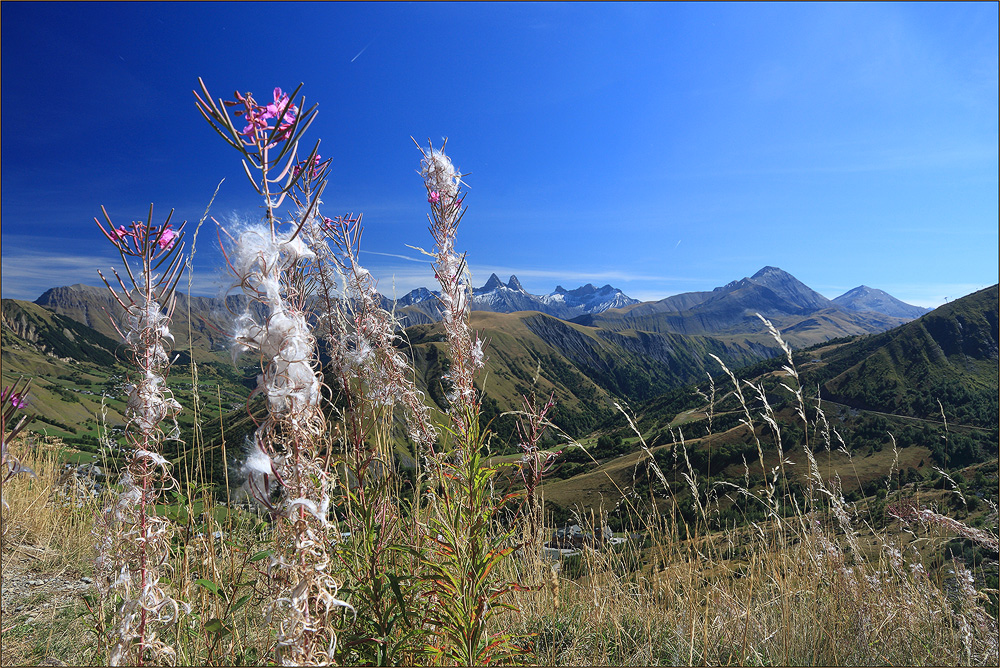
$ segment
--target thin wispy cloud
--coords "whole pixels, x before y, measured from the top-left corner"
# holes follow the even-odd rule
[[[120,256],[108,254],[91,254],[73,255],[23,249],[15,254],[5,252],[0,270],[2,298],[6,298],[33,301],[50,288],[81,284],[93,286],[102,286],[98,270],[115,285],[112,269],[123,272]],[[226,288],[231,278],[216,270],[199,269],[191,277],[190,283],[186,272],[182,277],[178,286],[181,291],[203,296],[216,296]]]
[[[364,250],[360,250],[362,254],[368,254],[396,258],[418,263],[425,263],[429,262],[429,258],[416,258],[405,255]]]
[[[120,267],[120,259],[111,256],[73,255],[28,251],[15,255],[5,254],[0,271],[2,278],[2,297],[7,298],[33,301],[49,288],[80,283],[88,285],[101,285],[101,280],[97,272],[99,268],[106,276],[110,276],[109,267]]]
[[[371,40],[348,62],[352,63],[355,62],[365,51],[371,44],[373,40]]]

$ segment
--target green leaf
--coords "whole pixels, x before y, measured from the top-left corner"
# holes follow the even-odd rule
[[[253,594],[253,591],[241,597],[241,598],[236,601],[232,608],[232,612],[237,611],[243,607]]]
[[[218,618],[212,618],[205,624],[204,629],[209,632],[223,636],[231,633],[230,629],[226,627],[224,623]]]
[[[408,611],[403,598],[399,584],[401,580],[409,579],[405,576],[401,578],[393,574],[386,574],[390,584],[406,623],[409,624],[409,618]]]
[[[262,550],[253,555],[248,561],[253,562],[259,561],[272,555],[272,550]]]
[[[225,593],[218,585],[211,581],[206,579],[198,579],[194,583],[203,587],[212,593],[216,595],[221,596],[225,598]]]

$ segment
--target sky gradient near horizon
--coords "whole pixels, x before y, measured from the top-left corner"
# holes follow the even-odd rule
[[[323,208],[325,214],[364,212],[363,259],[387,296],[433,285],[433,272],[412,246],[431,247],[417,150],[411,141],[448,138],[448,150],[470,187],[457,249],[467,251],[475,286],[515,274],[532,294],[607,282],[642,301],[713,288],[753,274],[765,265],[778,266],[831,299],[863,283],[919,306],[935,306],[998,282],[998,4],[352,3],[2,3],[2,17],[2,297],[34,300],[49,286],[100,283],[96,271],[115,264],[115,253],[92,222],[104,204],[117,224],[145,217],[152,201],[158,222],[174,207],[176,219],[197,222],[224,177],[210,214],[223,223],[260,218],[260,208],[235,151],[220,140],[196,111],[192,92],[200,75],[218,99],[238,89],[265,98],[276,85],[289,91],[302,81],[307,104],[319,103],[319,115],[307,134],[333,162]],[[218,295],[222,263],[213,223],[200,230],[191,289],[195,294]]]

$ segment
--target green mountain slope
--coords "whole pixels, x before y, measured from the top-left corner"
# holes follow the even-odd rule
[[[21,377],[33,378],[27,412],[36,415],[28,430],[61,437],[73,444],[96,451],[100,415],[104,412],[103,403],[107,409],[107,424],[112,427],[121,425],[122,402],[104,400],[104,393],[114,395],[123,388],[124,368],[116,359],[124,350],[114,340],[70,318],[55,314],[33,303],[16,300],[4,299],[0,304],[0,365],[3,385],[8,386]]]
[[[10,333],[40,352],[59,357],[110,365],[116,362],[117,341],[71,318],[55,314],[33,303],[16,300],[4,299],[0,305],[0,316],[5,334]]]
[[[835,341],[793,353],[808,399],[811,420],[818,386],[826,419],[842,440],[833,437],[834,451],[841,444],[852,456],[839,452],[819,453],[826,447],[816,433],[808,435],[825,478],[837,473],[849,498],[877,493],[892,472],[900,479],[896,484],[937,478],[933,466],[953,471],[995,460],[1000,418],[998,368],[998,286],[993,286],[941,307],[915,321],[880,334]],[[732,381],[718,373],[711,436],[708,427],[708,383],[681,388],[636,405],[634,419],[668,477],[686,494],[684,480],[675,477],[686,470],[688,460],[698,475],[737,481],[745,476],[744,459],[749,463],[751,485],[764,482],[752,434],[739,422],[744,413],[732,395]],[[563,514],[574,508],[610,510],[624,494],[648,484],[645,459],[625,418],[617,416],[600,426],[602,438],[587,438],[588,454],[572,448],[560,457],[561,466],[543,487],[554,512]],[[801,450],[806,438],[792,397],[782,387],[784,358],[773,358],[735,371],[738,378],[762,384],[780,427],[786,452],[798,452],[789,468],[807,484]],[[757,429],[768,471],[779,463],[771,432],[762,425]],[[688,458],[677,458],[671,441],[683,430]],[[751,390],[743,389],[755,416],[764,408]]]
[[[497,416],[506,411],[521,409],[522,398],[534,391],[540,396],[555,392],[556,406],[553,422],[572,436],[581,437],[615,414],[614,401],[639,402],[698,380],[715,364],[709,356],[713,353],[735,367],[776,355],[775,343],[766,335],[711,337],[628,330],[614,331],[569,322],[537,312],[500,313],[472,312],[471,325],[488,344],[486,368],[481,382],[486,394],[486,418],[498,417],[494,427],[503,441],[513,432],[513,421]],[[441,379],[448,366],[442,325],[434,323],[412,326],[406,330],[419,384],[440,408],[446,407]]]
[[[993,286],[945,305],[910,323],[884,333],[866,337],[856,343],[838,348],[822,356],[824,367],[815,372],[816,380],[823,382],[824,397],[852,406],[922,418],[940,418],[942,407],[947,418],[955,423],[991,428],[997,426],[998,360],[998,286]]]
[[[8,386],[21,377],[33,378],[27,412],[35,416],[27,430],[60,437],[74,446],[93,453],[98,449],[99,437],[106,433],[114,440],[121,440],[129,369],[125,364],[127,351],[123,344],[67,316],[60,315],[31,302],[5,299],[0,304],[0,373],[3,385]],[[198,384],[201,397],[201,422],[217,421],[219,413],[243,408],[249,391],[244,384],[242,371],[210,353],[198,365]],[[193,443],[194,416],[190,413],[193,380],[187,354],[177,353],[177,360],[167,378],[168,387],[187,410],[178,418],[185,443]]]

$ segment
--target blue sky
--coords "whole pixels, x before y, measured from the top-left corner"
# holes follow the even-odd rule
[[[531,293],[609,282],[640,300],[711,288],[777,265],[830,298],[865,283],[916,305],[935,306],[998,281],[998,11],[996,3],[889,4],[205,3],[2,3],[2,294],[32,300],[50,286],[100,282],[96,271],[114,264],[114,254],[92,221],[104,204],[117,224],[144,217],[152,201],[158,218],[174,207],[178,218],[198,221],[219,181],[226,178],[210,213],[221,221],[258,218],[261,211],[234,150],[223,144],[197,113],[191,92],[201,75],[216,97],[231,98],[235,89],[265,97],[275,85],[290,90],[303,81],[307,103],[319,103],[319,115],[306,137],[322,140],[320,154],[334,159],[324,213],[365,213],[364,259],[387,295],[434,283],[430,268],[408,245],[430,247],[418,151],[411,141],[449,137],[449,152],[471,186],[457,248],[467,251],[476,286],[491,274],[516,275]],[[216,294],[221,261],[214,230],[206,222],[197,241],[193,292]]]

